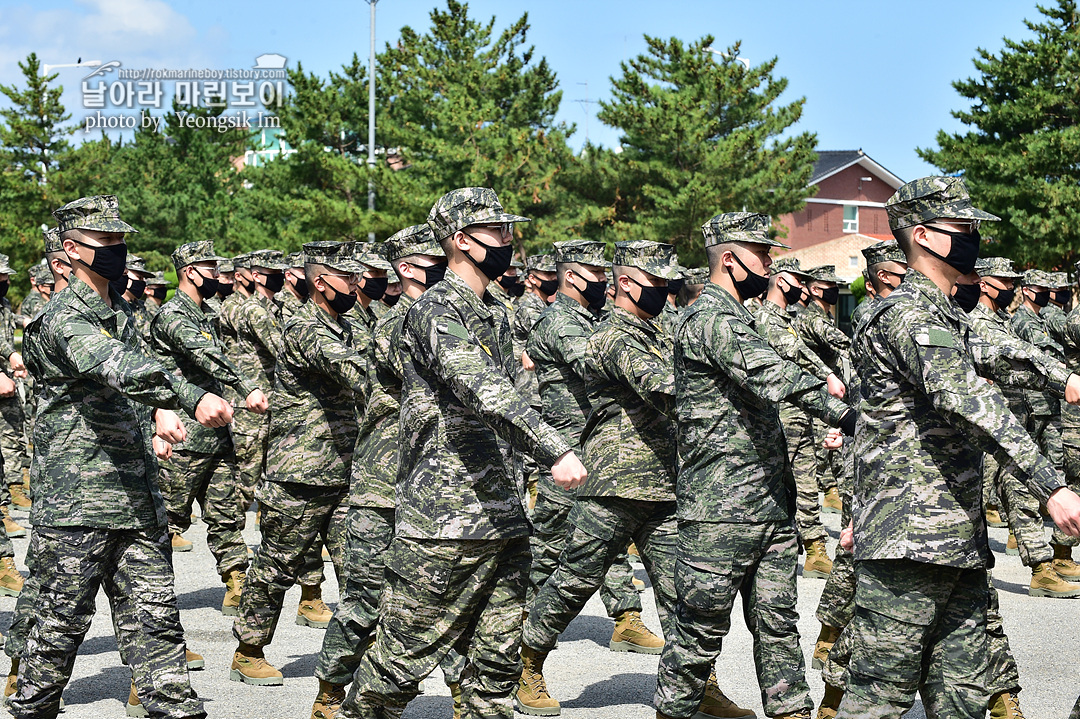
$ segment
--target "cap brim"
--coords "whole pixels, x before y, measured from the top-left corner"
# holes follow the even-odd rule
[[[992,221],[1000,221],[1001,218],[990,213],[978,209],[974,207],[969,207],[958,210],[946,217],[934,218],[939,220],[958,219],[969,220]]]
[[[370,257],[371,256],[358,260],[359,263],[375,270],[383,270],[388,272],[393,270],[393,265],[385,260],[380,258]]]
[[[272,270],[278,270],[283,271],[291,268],[291,264],[280,262],[253,262],[250,263],[250,268],[262,268]]]
[[[363,274],[365,266],[358,261],[350,260],[334,260],[332,261],[322,261],[316,263],[347,274]]]
[[[139,275],[145,277],[154,277],[155,273],[133,268],[127,268],[127,271],[134,272]]]
[[[14,275],[18,274],[14,269],[6,266],[2,266],[4,267],[0,267],[0,274]]]

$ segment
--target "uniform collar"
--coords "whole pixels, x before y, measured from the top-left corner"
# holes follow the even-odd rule
[[[502,306],[487,289],[481,297],[477,296],[473,289],[458,275],[452,270],[448,269],[445,274],[445,279],[448,283],[449,288],[454,292],[459,295],[469,308],[482,319],[489,320],[492,316],[491,306]]]
[[[953,303],[950,297],[940,290],[934,282],[917,270],[909,268],[902,281],[901,287],[909,287],[914,292],[921,295],[938,309],[944,315],[957,322],[963,320],[963,311]]]
[[[123,302],[122,297],[109,287],[109,295],[114,307],[110,308],[91,286],[72,273],[69,283],[69,287],[72,291],[72,295],[81,303],[99,320],[113,319],[120,312],[118,303]]]

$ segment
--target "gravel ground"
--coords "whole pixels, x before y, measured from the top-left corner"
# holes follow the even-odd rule
[[[317,686],[313,671],[323,632],[295,625],[292,619],[299,600],[299,588],[289,591],[275,640],[266,652],[267,658],[285,674],[284,687],[255,687],[229,681],[228,670],[234,645],[230,622],[218,612],[224,591],[205,543],[205,525],[196,524],[186,536],[196,544],[193,552],[175,555],[177,592],[189,647],[206,657],[206,669],[190,673],[193,686],[205,700],[209,716],[245,719],[307,719]],[[989,530],[998,563],[995,576],[1006,626],[1025,688],[1020,698],[1027,717],[1066,718],[1080,688],[1080,648],[1073,645],[1080,622],[1080,601],[1037,599],[1026,596],[1030,575],[1017,558],[1004,555],[1005,529]],[[547,662],[546,675],[550,691],[561,702],[566,719],[607,718],[651,718],[657,657],[608,651],[607,644],[613,626],[595,597],[564,635]],[[74,675],[65,692],[66,719],[104,719],[124,716],[130,674],[119,662],[103,593],[98,600],[98,612],[75,664]],[[763,715],[752,662],[751,639],[740,614],[734,613],[731,632],[717,666],[722,688],[731,698]],[[426,694],[416,699],[404,714],[409,719],[450,718],[451,712],[449,693],[438,670],[426,681]],[[814,614],[824,581],[800,578],[799,626],[808,663],[819,627]],[[645,622],[655,631],[659,630],[650,587],[643,596]],[[9,624],[15,600],[0,597],[0,627]],[[330,565],[323,596],[332,607],[338,596]],[[818,672],[807,670],[813,698],[818,702],[824,689]],[[829,551],[835,548],[838,516],[826,514],[825,521],[833,537]],[[16,539],[17,561],[22,571],[27,539]],[[244,533],[250,545],[257,545],[258,533],[251,528]],[[924,717],[919,703],[907,716]],[[638,578],[646,579],[643,569],[637,566]]]

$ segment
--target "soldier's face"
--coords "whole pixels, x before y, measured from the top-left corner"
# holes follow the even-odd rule
[[[738,243],[738,258],[749,272],[762,276],[768,275],[768,269],[772,263],[768,245]],[[738,264],[736,260],[732,259],[732,267]]]

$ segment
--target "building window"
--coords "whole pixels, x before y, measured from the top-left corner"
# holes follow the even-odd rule
[[[845,205],[843,208],[843,232],[848,233],[853,233],[858,232],[858,207],[853,205]]]
[[[857,256],[849,256],[849,268],[859,268],[859,261]]]

